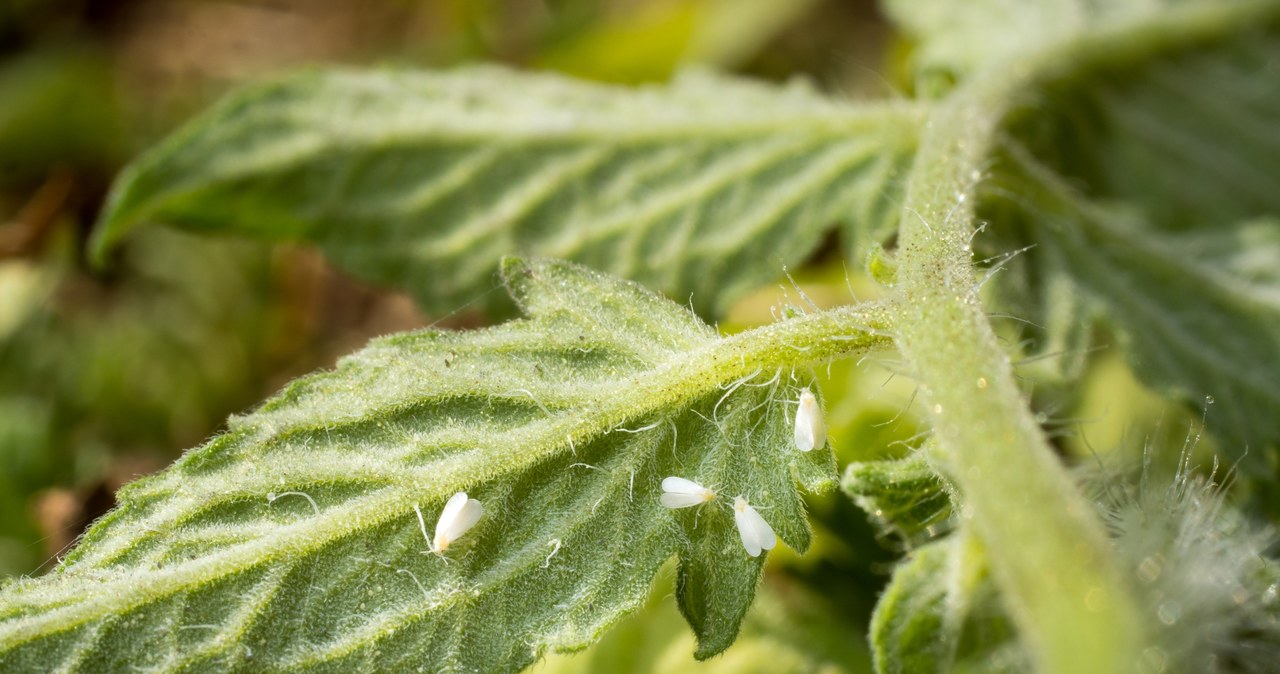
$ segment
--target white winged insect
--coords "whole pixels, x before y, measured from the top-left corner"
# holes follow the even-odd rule
[[[447,501],[436,524],[435,535],[431,542],[431,552],[441,556],[452,543],[462,536],[476,524],[483,514],[484,510],[481,502],[475,499],[469,499],[465,492],[458,492]]]
[[[800,393],[794,428],[794,438],[797,449],[806,452],[826,445],[826,427],[821,408],[812,392],[806,387]]]
[[[756,558],[763,550],[770,550],[776,545],[776,536],[770,525],[763,518],[741,495],[735,498],[734,509],[735,522],[739,532],[741,540],[749,555]]]
[[[672,476],[664,479],[661,486],[665,492],[660,496],[660,501],[663,506],[673,509],[691,507],[714,500],[717,495],[715,491],[690,480],[678,477]]]

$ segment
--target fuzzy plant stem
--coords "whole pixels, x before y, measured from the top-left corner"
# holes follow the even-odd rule
[[[1048,49],[1015,65],[1001,64],[998,71],[977,75],[938,106],[922,141],[903,206],[896,289],[900,315],[896,318],[898,346],[921,383],[921,392],[936,433],[939,451],[963,496],[961,519],[987,551],[993,575],[1040,672],[1129,673],[1137,670],[1147,638],[1143,614],[1114,557],[1100,521],[1054,454],[1016,384],[1009,357],[998,344],[979,299],[970,246],[974,231],[974,189],[987,165],[1003,117],[1020,93],[1047,79],[1068,76],[1093,68],[1151,58],[1161,52],[1223,38],[1254,20],[1276,15],[1274,3],[1210,5],[1190,11],[1178,11]]]
[[[921,393],[934,427],[940,452],[962,494],[961,518],[988,551],[992,572],[1041,672],[1133,672],[1142,637],[1135,601],[1111,561],[1103,529],[1051,449],[1015,382],[1009,358],[998,344],[978,298],[975,274],[970,259],[973,188],[985,157],[984,144],[973,139],[990,137],[997,120],[991,110],[976,106],[967,92],[959,92],[951,103],[942,107],[924,140],[904,207],[897,288],[900,293],[899,347],[921,382]]]

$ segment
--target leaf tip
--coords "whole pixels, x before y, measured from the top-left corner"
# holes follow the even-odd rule
[[[86,245],[85,255],[90,265],[99,270],[109,265],[109,255],[127,235],[155,213],[155,205],[148,194],[158,191],[154,184],[156,172],[151,169],[154,150],[124,168],[114,179]]]
[[[86,246],[85,253],[89,264],[96,269],[101,269],[107,266],[109,254],[122,237],[133,225],[133,218],[127,217],[127,209],[122,206],[127,201],[132,181],[132,170],[127,170],[117,179],[109,194],[102,211],[99,215]]]
[[[531,271],[529,261],[525,258],[513,255],[504,255],[500,261],[499,267],[501,277],[506,285],[510,288],[511,285],[522,277],[528,275]]]
[[[523,257],[511,255],[504,255],[499,261],[499,275],[508,294],[526,315],[530,312],[525,300],[529,292],[529,286],[534,275],[534,270],[530,260]]]
[[[722,653],[727,647],[727,645],[705,643],[700,640],[694,652],[694,658],[698,661],[705,661]]]

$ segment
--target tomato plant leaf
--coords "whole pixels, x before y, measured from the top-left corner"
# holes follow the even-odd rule
[[[1019,646],[1010,623],[1000,608],[994,586],[989,577],[984,555],[976,541],[962,533],[914,549],[909,558],[897,567],[873,614],[870,635],[875,667],[878,674],[901,674],[921,672],[1013,672],[1028,671],[1025,654]]]
[[[312,72],[237,92],[134,163],[118,180],[97,231],[94,248],[99,258],[130,229],[150,220],[202,231],[315,242],[336,264],[368,280],[407,290],[431,313],[453,310],[493,287],[492,269],[503,254],[532,253],[574,259],[691,301],[702,313],[718,313],[739,295],[777,277],[782,265],[801,262],[837,220],[856,224],[860,240],[891,236],[896,215],[890,192],[914,149],[920,109],[904,103],[861,106],[825,97],[798,83],[781,88],[697,72],[686,73],[667,87],[621,88],[492,68],[477,68],[439,73],[379,71]]]
[[[1222,450],[1237,459],[1252,450],[1254,456],[1242,465],[1261,470],[1270,449],[1280,446],[1280,363],[1275,356],[1280,339],[1280,278],[1273,261],[1280,258],[1280,220],[1267,218],[1216,224],[1182,232],[1158,227],[1134,208],[1106,207],[1086,198],[1057,175],[1024,162],[1024,178],[1012,180],[1023,196],[1020,207],[1035,205],[1021,216],[1038,248],[1010,279],[1044,294],[1045,312],[1061,312],[1087,324],[1090,316],[1100,316],[1117,330],[1120,344],[1138,375],[1171,396],[1198,408],[1208,405],[1208,426],[1223,442]],[[1029,280],[1047,275],[1070,279],[1074,293],[1064,298],[1047,294],[1049,288]],[[1047,322],[1050,327],[1070,326],[1071,320]],[[1033,278],[1027,265],[1041,265]]]
[[[228,431],[166,469],[122,489],[118,507],[94,526],[61,565],[46,577],[11,581],[0,592],[0,659],[21,669],[67,668],[252,669],[329,668],[515,671],[548,649],[580,649],[643,600],[658,567],[678,551],[682,560],[682,599],[706,656],[729,645],[752,598],[762,558],[750,559],[732,529],[731,501],[739,493],[757,505],[785,543],[803,552],[810,535],[797,485],[814,490],[835,486],[834,458],[827,449],[802,454],[791,445],[787,400],[799,395],[782,370],[883,343],[882,307],[811,314],[724,339],[683,307],[633,284],[563,262],[507,259],[501,273],[527,318],[471,332],[420,331],[380,338],[327,371],[297,380],[251,415],[231,419]],[[427,536],[448,497],[461,490],[483,503],[484,516],[441,555],[429,554]],[[677,514],[659,505],[660,482],[673,474],[719,489],[720,498]],[[802,361],[790,344],[801,338],[815,340]]]
[[[1005,308],[1032,320],[1040,354],[1062,354],[1066,372],[1074,372],[1090,344],[1090,328],[1098,318],[1117,330],[1119,344],[1144,383],[1200,409],[1210,399],[1209,426],[1231,458],[1253,453],[1246,465],[1259,469],[1280,439],[1280,276],[1273,262],[1280,254],[1280,193],[1271,177],[1280,173],[1280,137],[1274,120],[1280,117],[1280,77],[1272,66],[1280,56],[1280,10],[1273,9],[1245,29],[1222,39],[1169,46],[1160,57],[1140,62],[1098,62],[1046,76],[1027,97],[1060,102],[1051,114],[1034,105],[1015,109],[1005,122],[1007,138],[997,157],[978,212],[996,224],[978,243],[987,254],[1027,249],[997,281]]]
[[[1117,25],[1137,25],[1157,17],[1171,5],[1212,5],[1213,0],[1116,0],[1098,3],[1082,3],[1075,0],[1040,0],[1034,3],[1015,0],[980,0],[974,3],[957,3],[946,0],[885,0],[885,9],[892,20],[915,44],[911,59],[917,86],[924,89],[923,94],[933,96],[946,92],[950,85],[989,66],[999,68],[1046,45],[1069,43],[1079,36]]]
[[[952,512],[947,487],[920,450],[903,459],[852,463],[847,467],[842,480],[842,488],[858,506],[865,510],[882,530],[898,534],[910,544],[937,534],[946,526]]]
[[[923,672],[943,672],[949,670],[954,657],[955,642],[954,629],[948,629],[946,579],[954,541],[946,540],[922,547],[914,551],[911,557],[896,567],[890,584],[878,603],[873,617],[870,636],[876,668],[880,673]]]

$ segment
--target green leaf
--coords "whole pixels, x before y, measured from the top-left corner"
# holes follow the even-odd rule
[[[954,541],[949,539],[916,549],[909,559],[895,569],[891,582],[877,605],[873,618],[870,636],[876,670],[881,673],[920,672],[943,672],[948,670],[953,659],[956,639],[954,628],[947,625],[947,594],[946,579]]]
[[[1280,362],[1275,356],[1280,339],[1280,279],[1273,262],[1280,257],[1280,219],[1217,223],[1211,228],[1179,232],[1155,226],[1133,209],[1105,207],[1091,201],[1053,174],[1023,163],[1030,178],[1017,181],[1021,204],[1034,204],[1032,212],[1020,215],[1038,247],[1025,265],[1042,265],[1038,273],[1070,279],[1075,293],[1048,306],[1045,311],[1076,312],[1075,321],[1088,323],[1087,315],[1099,313],[1118,331],[1119,343],[1140,378],[1198,409],[1209,403],[1208,427],[1224,441],[1222,449],[1236,459],[1254,450],[1246,466],[1264,470],[1266,450],[1280,444]],[[1028,278],[1029,266],[1021,266],[1011,278],[1015,284]]]
[[[900,460],[857,462],[848,465],[841,486],[855,503],[869,514],[874,522],[884,530],[901,535],[908,543],[917,542],[936,535],[946,526],[951,514],[951,502],[947,486],[925,457],[924,451],[918,451]]]
[[[1208,229],[1228,223],[1280,214],[1280,191],[1275,190],[1271,177],[1280,171],[1280,135],[1274,122],[1280,114],[1280,76],[1273,67],[1280,54],[1280,3],[1270,2],[1270,8],[1246,28],[1217,41],[1169,45],[1159,57],[1136,63],[1119,60],[1092,63],[1087,60],[1038,81],[1034,95],[1058,103],[1050,114],[1039,105],[1026,105],[1013,112],[1005,122],[1009,134],[1027,148],[1029,152],[1078,188],[1086,197],[1106,203],[1122,202],[1141,211],[1152,224],[1171,233]]]
[[[695,657],[701,661],[721,652],[736,640],[740,624],[750,606],[750,601],[763,570],[764,555],[753,558],[739,553],[741,545],[730,513],[713,509],[705,518],[709,521],[700,526],[696,520],[701,513],[680,513],[682,529],[688,533],[681,544],[681,562],[677,583],[677,592],[681,613],[699,637]],[[730,601],[716,601],[717,597],[734,598]]]
[[[989,672],[1028,671],[1025,657],[1013,639],[1012,626],[999,607],[995,587],[988,574],[985,555],[976,540],[966,535],[957,535],[917,548],[895,571],[873,614],[870,637],[876,671],[880,674],[891,674],[964,671]]]
[[[1168,48],[1163,57],[1138,63],[1100,63],[1064,72],[1037,84],[1036,97],[1058,102],[1052,114],[1038,107],[1016,110],[1005,123],[1009,139],[999,155],[979,212],[997,225],[982,244],[987,251],[1010,251],[1035,246],[997,277],[1006,307],[1043,327],[1031,329],[1042,354],[1063,354],[1063,372],[1074,373],[1091,342],[1090,326],[1099,318],[1117,329],[1120,345],[1142,381],[1198,409],[1213,400],[1207,424],[1233,458],[1252,451],[1251,467],[1262,468],[1268,448],[1280,446],[1280,277],[1273,262],[1280,257],[1280,190],[1274,189],[1274,175],[1280,175],[1280,78],[1272,66],[1280,56],[1280,3],[1231,39]]]
[[[1032,2],[1017,0],[978,0],[974,2],[958,3],[947,0],[885,0],[885,10],[899,29],[917,43],[912,64],[926,95],[940,95],[953,80],[972,74],[986,66],[1003,67],[1013,60],[1051,44],[1062,44],[1109,26],[1126,23],[1137,25],[1173,5],[1212,4],[1212,0],[1117,0],[1083,3],[1076,0],[1039,0]]]
[[[330,371],[297,380],[251,415],[232,419],[227,433],[190,452],[171,468],[122,489],[119,507],[88,532],[79,547],[49,576],[12,582],[0,593],[0,659],[21,669],[96,667],[103,669],[395,669],[514,671],[536,660],[546,649],[579,649],[641,602],[658,567],[679,550],[685,613],[694,613],[702,656],[727,645],[751,599],[760,561],[748,559],[725,514],[738,493],[758,507],[785,543],[802,552],[811,537],[796,483],[815,491],[835,485],[834,459],[828,450],[800,453],[792,447],[786,403],[798,393],[779,376],[791,368],[886,343],[884,309],[875,305],[800,317],[724,339],[682,307],[635,285],[564,263],[507,259],[501,272],[527,318],[485,330],[459,333],[425,331],[380,338]],[[462,489],[484,504],[485,516],[442,557],[428,554],[415,507],[431,526],[446,499]],[[675,514],[659,505],[660,481],[671,474],[719,488],[720,499]]]
[[[360,277],[409,291],[431,313],[453,310],[494,287],[492,271],[501,255],[520,252],[572,258],[691,301],[701,312],[720,313],[734,298],[776,277],[783,265],[803,261],[835,221],[854,223],[861,241],[891,236],[896,214],[882,191],[891,189],[913,152],[921,110],[903,103],[860,107],[821,96],[799,82],[782,88],[700,73],[685,73],[668,87],[619,88],[489,67],[440,73],[335,71],[310,73],[250,88],[228,98],[133,164],[118,180],[95,235],[94,252],[99,259],[130,230],[146,222],[162,222],[195,230],[314,242],[336,263]]]

